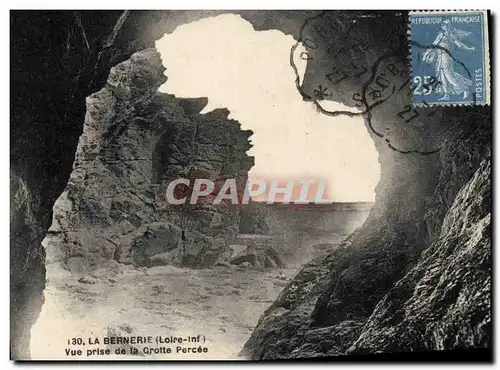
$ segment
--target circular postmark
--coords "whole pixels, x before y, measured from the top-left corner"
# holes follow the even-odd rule
[[[411,91],[412,83],[409,72],[408,44],[406,40],[406,14],[393,12],[389,15],[358,12],[332,12],[324,11],[305,20],[300,29],[298,42],[290,50],[290,64],[295,73],[295,85],[304,100],[311,101],[320,113],[333,117],[342,115],[350,117],[360,116],[364,117],[371,132],[376,136],[384,140],[391,149],[404,154],[430,155],[439,152],[440,148],[419,144],[419,148],[399,148],[391,141],[392,135],[398,135],[398,142],[406,142],[399,139],[403,134],[417,136],[431,121],[435,121],[440,112],[437,107],[416,107],[411,104]],[[337,101],[358,110],[328,110],[323,103],[326,100]],[[297,58],[308,63],[303,81],[301,81],[296,62]],[[379,36],[388,31],[384,27],[394,30],[385,42]],[[410,143],[423,141],[407,139]],[[381,125],[379,121],[391,121]],[[372,119],[381,115],[383,119]]]

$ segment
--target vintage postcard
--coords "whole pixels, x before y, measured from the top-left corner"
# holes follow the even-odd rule
[[[491,159],[492,153],[491,14],[486,10],[395,11],[356,10],[10,10],[10,360],[118,361],[305,360],[352,361],[492,361]]]

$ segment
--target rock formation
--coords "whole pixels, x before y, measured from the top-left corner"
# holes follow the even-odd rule
[[[359,337],[348,351],[350,353],[362,353],[408,351],[439,350],[462,348],[490,348],[492,339],[491,306],[491,277],[492,272],[491,245],[491,190],[490,181],[491,175],[490,160],[485,159],[467,184],[460,190],[445,217],[438,239],[422,253],[416,265],[400,280],[391,289],[377,305],[365,324]]]
[[[340,249],[307,265],[284,290],[276,302],[265,312],[242,354],[257,359],[316,357],[376,353],[382,352],[391,353],[410,351],[440,350],[476,348],[490,348],[492,339],[491,312],[491,185],[490,161],[485,159],[469,181],[460,190],[445,217],[440,234],[436,241],[419,256],[415,265],[398,281],[393,285],[376,305],[368,319],[363,318],[360,313],[367,301],[362,289],[367,286],[367,278],[382,278],[386,272],[381,259],[390,258],[379,251],[362,251],[353,244],[353,240],[360,240],[359,232],[344,242],[344,249]],[[357,283],[349,279],[363,280],[363,284],[359,286],[361,299],[351,298],[349,302],[342,301],[347,295],[355,293],[350,286]],[[366,278],[362,279],[357,266],[362,266]]]
[[[157,93],[158,88],[167,79],[158,53],[152,48],[132,55],[130,59],[112,68],[106,86],[88,98],[84,131],[79,141],[72,173],[65,190],[54,205],[53,223],[44,242],[47,253],[47,265],[59,264],[74,272],[83,272],[101,265],[111,259],[140,266],[149,266],[168,263],[191,267],[207,267],[213,265],[228,250],[228,246],[238,232],[239,210],[236,205],[172,205],[165,200],[165,192],[169,183],[179,178],[205,178],[213,180],[234,178],[246,181],[248,172],[254,160],[245,153],[252,146],[247,142],[252,131],[242,131],[238,122],[227,119],[228,110],[216,110],[205,115],[198,114],[207,103],[206,99],[181,100],[171,95]]]
[[[488,275],[492,266],[489,260],[489,233],[485,223],[491,210],[488,198],[490,178],[483,164],[490,158],[491,140],[491,110],[487,107],[469,107],[415,108],[409,117],[406,111],[411,106],[410,73],[407,63],[408,46],[405,29],[406,16],[396,12],[388,23],[387,15],[323,12],[308,20],[301,34],[301,40],[309,40],[308,53],[311,58],[301,92],[307,99],[312,99],[315,87],[323,83],[331,92],[331,99],[365,110],[365,120],[379,153],[381,168],[381,179],[376,189],[376,201],[365,224],[350,237],[344,248],[337,249],[325,258],[314,261],[304,268],[263,315],[241,354],[252,359],[270,359],[345,355],[349,353],[398,352],[413,350],[472,348],[489,348],[491,339]],[[442,276],[436,271],[422,278],[422,270],[431,263],[425,259],[434,253],[443,254]],[[407,326],[401,313],[405,306],[413,310],[406,319],[429,320],[427,328]],[[458,202],[470,203],[476,211],[474,215],[458,217]],[[418,281],[434,280],[437,276],[447,280],[451,286],[421,286]],[[474,274],[459,280],[464,270],[457,261],[470,261]],[[412,329],[405,333],[406,342],[401,342],[393,334],[392,327]],[[447,315],[437,307],[435,293],[442,297],[442,304],[451,308]],[[486,188],[483,197],[476,197],[470,189],[477,186]],[[467,321],[473,311],[476,315],[472,324],[457,325],[459,320]],[[466,256],[462,244],[480,249]],[[331,68],[331,59],[346,69]],[[463,235],[462,225],[469,230],[469,235]],[[349,40],[342,44],[330,40]],[[377,350],[375,342],[383,342]],[[414,277],[406,277],[413,270]],[[323,110],[325,114],[337,114]],[[378,46],[372,49],[367,44]]]

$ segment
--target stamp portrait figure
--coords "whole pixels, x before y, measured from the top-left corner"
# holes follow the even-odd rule
[[[425,51],[422,57],[424,62],[432,65],[436,74],[436,78],[439,83],[437,89],[442,96],[439,101],[450,100],[450,95],[458,95],[463,94],[463,99],[467,99],[469,89],[472,84],[472,80],[455,71],[454,64],[454,60],[452,56],[452,50],[456,47],[474,53],[476,47],[467,45],[461,41],[472,33],[451,27],[450,20],[444,20],[441,26],[441,29],[431,47]]]

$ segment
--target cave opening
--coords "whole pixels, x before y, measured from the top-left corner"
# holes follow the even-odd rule
[[[230,109],[230,118],[240,121],[243,129],[251,129],[254,133],[251,139],[253,147],[248,152],[255,160],[255,165],[249,172],[249,177],[286,182],[288,180],[324,180],[327,185],[325,198],[333,202],[373,202],[375,198],[375,189],[380,177],[378,153],[361,117],[329,117],[320,113],[312,103],[304,100],[295,87],[295,75],[290,63],[290,51],[296,42],[293,37],[277,30],[256,31],[250,22],[236,14],[225,14],[182,25],[156,42],[156,49],[160,52],[166,71],[167,81],[159,90],[181,97],[208,97],[208,103],[201,113],[206,113],[218,108]],[[301,44],[294,52],[294,62],[302,81],[307,67],[307,60],[299,56],[306,48]],[[333,101],[324,100],[320,103],[323,108],[357,112],[358,110]],[[294,194],[292,201],[299,195]]]
[[[306,73],[308,60],[303,57],[306,47],[301,43],[297,46],[294,37],[277,30],[256,31],[250,22],[235,14],[224,14],[181,25],[157,41],[155,47],[161,54],[167,80],[160,91],[188,98],[207,97],[209,102],[200,113],[208,113],[216,109],[229,109],[229,117],[238,121],[243,128],[254,131],[250,141],[253,146],[247,153],[255,158],[248,175],[251,180],[261,181],[269,185],[274,181],[282,188],[291,186],[291,203],[299,202],[303,181],[312,183],[304,200],[312,206],[305,212],[290,212],[290,207],[278,208],[286,199],[279,193],[273,205],[268,204],[268,192],[251,195],[254,204],[248,212],[242,214],[240,229],[244,244],[250,241],[244,239],[246,234],[273,234],[278,246],[288,263],[301,265],[316,256],[317,246],[324,251],[332,247],[332,240],[339,242],[364,222],[375,199],[375,189],[380,177],[378,152],[361,116],[340,115],[335,118],[324,114],[319,110],[356,112],[360,110],[319,96],[327,90],[318,87],[316,96],[320,109],[301,95],[296,86],[296,72],[301,84]],[[349,204],[360,212],[337,212],[339,205]],[[326,185],[324,194],[319,197],[327,203],[318,208],[318,193],[322,183]]]
[[[265,225],[266,233],[279,234],[274,240],[274,247],[289,268],[286,273],[292,276],[298,268],[318,254],[324,254],[337,245],[365,220],[375,196],[375,187],[379,181],[380,171],[377,151],[361,117],[344,117],[333,118],[322,115],[312,103],[305,101],[296,89],[294,72],[289,63],[289,53],[295,42],[293,37],[276,30],[256,32],[250,23],[237,15],[227,14],[183,25],[157,42],[156,49],[160,52],[168,80],[159,90],[187,100],[208,97],[208,103],[200,113],[207,115],[217,109],[230,110],[229,118],[239,121],[243,130],[253,130],[252,147],[247,153],[255,158],[255,166],[249,171],[249,178],[280,182],[308,180],[326,181],[325,199],[332,204],[363,203],[364,208],[357,212],[317,212],[287,212],[287,208],[273,210],[271,221]],[[45,351],[39,337],[54,328],[54,312],[61,313],[66,302],[61,297],[46,299],[41,318],[33,328],[31,351],[36,358]],[[151,183],[161,183],[167,160],[172,155],[168,144],[177,130],[175,125],[155,139],[151,157]],[[236,248],[271,238],[259,235],[236,240]],[[297,49],[296,64],[302,79],[307,67],[307,61],[297,56],[306,48],[302,46]],[[199,280],[210,289],[218,285],[212,280],[219,278],[201,271]],[[322,105],[331,109],[347,110],[352,109],[337,103],[323,100]],[[274,299],[281,288],[277,286],[266,293],[266,299]],[[105,326],[105,317],[96,317],[92,325],[96,328]],[[71,318],[76,331],[86,326]],[[183,327],[193,326],[192,320],[185,319]],[[173,228],[168,234],[174,238],[177,229]],[[237,314],[228,308],[227,315]],[[156,290],[163,288],[155,282]],[[263,204],[256,196],[255,203]],[[248,318],[257,314],[248,312]],[[172,272],[181,275],[180,269]],[[121,207],[123,203],[117,203],[116,208]],[[182,240],[186,242],[183,229]]]

